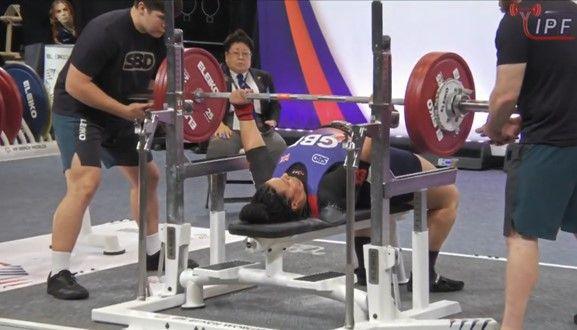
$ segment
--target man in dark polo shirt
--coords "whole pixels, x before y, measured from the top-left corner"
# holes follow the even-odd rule
[[[527,303],[538,278],[539,260],[538,238],[555,240],[559,229],[577,234],[577,40],[577,5],[571,1],[503,1],[499,2],[505,14],[500,23],[495,40],[497,51],[497,74],[495,86],[491,95],[487,123],[476,131],[488,136],[496,144],[512,143],[520,131],[520,143],[510,145],[507,156],[510,166],[507,177],[504,233],[507,238],[508,256],[506,279],[505,305],[502,329],[522,329]],[[520,117],[511,118],[516,106]]]

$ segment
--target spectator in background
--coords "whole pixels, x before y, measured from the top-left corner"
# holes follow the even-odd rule
[[[74,20],[74,10],[71,4],[68,0],[54,0],[49,11],[53,43],[59,44],[75,44],[77,36],[77,31]]]

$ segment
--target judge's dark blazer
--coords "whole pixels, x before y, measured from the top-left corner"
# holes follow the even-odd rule
[[[263,131],[269,130],[262,123],[267,120],[275,120],[278,124],[280,113],[280,103],[275,100],[270,101],[260,100],[261,114],[259,118],[255,118],[260,130]],[[275,93],[275,90],[271,75],[265,71],[253,68],[249,68],[249,72],[258,87],[259,90],[254,92],[267,93]],[[231,91],[233,79],[231,78],[230,71],[226,64],[224,62],[221,66],[224,73],[227,87],[227,91]],[[227,111],[223,122],[232,128],[233,118],[233,112]],[[227,103],[226,110],[230,109],[230,104]]]

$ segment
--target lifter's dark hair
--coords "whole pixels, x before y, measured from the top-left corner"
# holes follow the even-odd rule
[[[247,35],[245,31],[241,29],[237,29],[226,37],[223,43],[224,51],[228,52],[233,44],[238,42],[246,44],[249,48],[252,53],[254,50],[254,43],[252,39]]]
[[[279,194],[269,185],[264,184],[257,189],[255,194],[252,198],[251,202],[243,207],[239,215],[241,221],[249,223],[275,223],[291,221],[302,217],[302,215],[295,212],[291,209],[289,200]]]

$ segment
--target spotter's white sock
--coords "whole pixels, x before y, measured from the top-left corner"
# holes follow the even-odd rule
[[[52,263],[51,275],[55,275],[59,273],[60,271],[65,270],[69,270],[70,266],[71,252],[52,251],[52,257],[51,255]]]
[[[152,255],[159,251],[160,251],[161,245],[158,232],[157,233],[150,235],[146,236],[146,251],[147,255]]]

